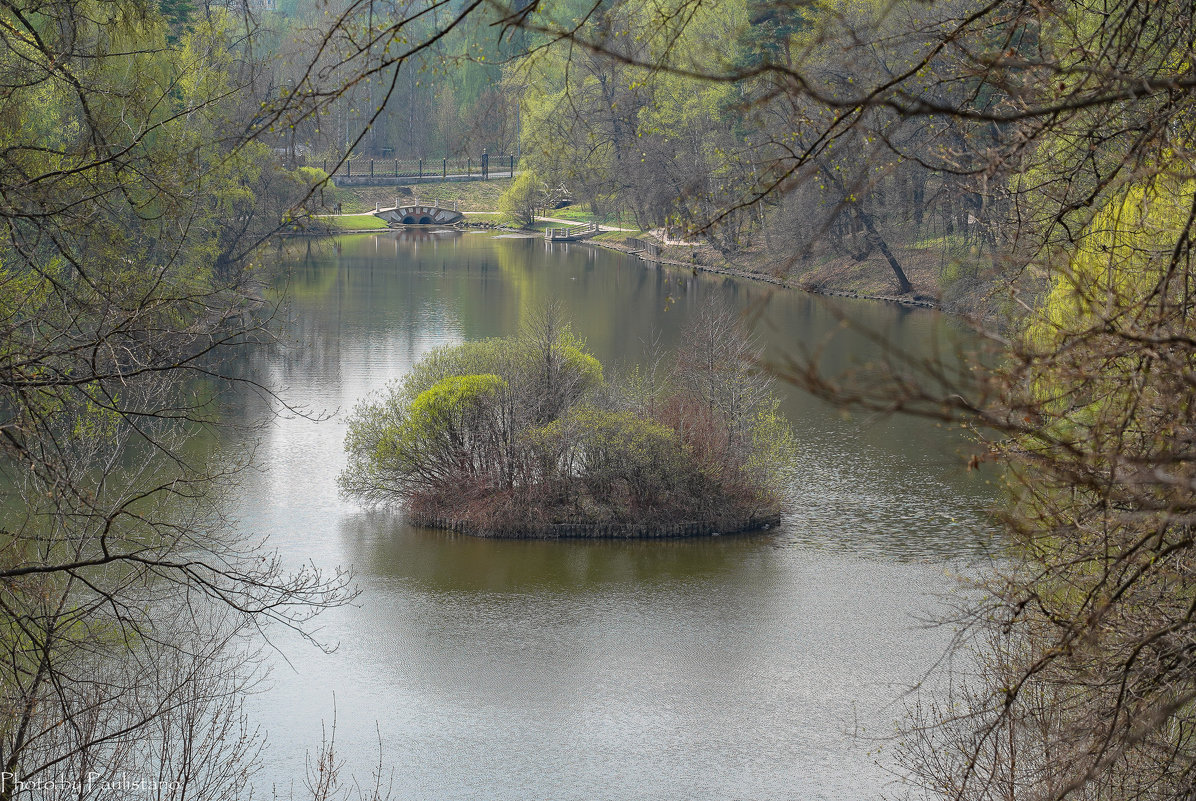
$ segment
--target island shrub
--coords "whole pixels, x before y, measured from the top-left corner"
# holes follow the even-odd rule
[[[362,401],[350,415],[346,445],[350,463],[339,479],[343,493],[369,503],[402,503],[417,520],[472,533],[497,536],[646,535],[651,531],[684,529],[688,533],[742,530],[774,522],[780,512],[795,454],[794,440],[767,379],[753,368],[754,346],[727,310],[709,309],[685,334],[686,348],[667,369],[635,370],[609,381],[602,366],[552,309],[541,312],[519,335],[442,347],[424,356],[407,376]]]

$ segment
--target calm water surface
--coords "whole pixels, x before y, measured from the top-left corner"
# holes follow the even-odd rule
[[[253,698],[250,712],[269,734],[259,792],[300,792],[306,760],[333,719],[345,770],[366,779],[380,752],[397,799],[865,799],[878,797],[893,780],[883,741],[901,715],[904,692],[941,656],[948,633],[918,623],[953,585],[950,573],[984,550],[983,509],[994,494],[984,475],[961,470],[962,438],[929,423],[849,419],[796,392],[785,393],[785,407],[803,448],[792,512],[781,530],[757,536],[650,542],[510,542],[478,540],[405,526],[399,514],[365,510],[338,498],[334,479],[343,466],[344,415],[359,398],[404,374],[430,347],[516,331],[529,310],[550,297],[563,302],[576,330],[607,367],[644,360],[645,344],[657,337],[665,348],[683,347],[679,330],[710,295],[747,309],[768,300],[758,329],[774,354],[820,343],[840,325],[823,301],[758,285],[653,269],[596,248],[476,235],[387,234],[299,246],[279,256],[291,267],[287,313],[295,345],[253,357],[246,369],[331,419],[281,418],[266,431],[259,453],[263,470],[249,475],[235,509],[246,532],[268,535],[290,563],[353,567],[362,593],[356,605],[320,616],[320,639],[340,645],[331,655],[278,631],[269,691]],[[841,306],[893,342],[917,349],[956,334],[936,315],[871,304]],[[844,366],[876,357],[861,338],[840,334],[826,350],[828,363]]]

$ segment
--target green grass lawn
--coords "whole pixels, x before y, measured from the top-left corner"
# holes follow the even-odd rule
[[[406,185],[403,192],[398,186],[349,187],[339,188],[335,191],[345,213],[372,211],[377,203],[389,208],[397,199],[417,198],[422,202],[435,200],[446,206],[458,199],[461,211],[497,211],[500,195],[510,186],[511,180],[504,178],[485,181],[419,183]]]
[[[614,214],[594,215],[586,204],[578,204],[570,206],[545,211],[544,216],[568,220],[580,223],[595,222],[601,225],[628,228],[633,228],[637,227],[630,214],[621,215]]]
[[[602,232],[591,238],[597,241],[609,242],[617,244],[622,244],[627,237],[636,236],[637,232],[612,231],[608,232]]]
[[[521,227],[515,218],[508,215],[479,212],[480,211],[464,211],[463,213],[468,221],[473,222],[478,222],[491,223],[497,226],[501,226],[513,228]]]
[[[326,223],[335,230],[354,231],[387,228],[386,223],[372,215],[365,215],[325,216],[317,218],[320,222]]]

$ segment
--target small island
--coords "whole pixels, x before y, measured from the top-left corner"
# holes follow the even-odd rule
[[[408,375],[359,403],[349,418],[346,445],[350,463],[339,478],[343,494],[371,504],[402,504],[412,523],[479,536],[517,538],[595,537],[632,538],[715,535],[768,528],[777,524],[795,458],[794,436],[779,410],[771,379],[754,367],[760,351],[730,310],[709,305],[683,333],[684,348],[673,355],[654,354],[647,365],[629,369],[612,379],[553,306],[540,310],[518,335],[448,346],[429,352]]]

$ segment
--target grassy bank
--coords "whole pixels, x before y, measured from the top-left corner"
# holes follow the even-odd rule
[[[386,224],[380,219],[372,214],[347,214],[340,216],[323,216],[318,218],[319,222],[328,225],[332,232],[373,230],[387,228]]]
[[[397,199],[401,201],[417,198],[421,201],[437,201],[444,205],[458,199],[461,211],[492,211],[498,209],[500,195],[510,186],[511,178],[482,181],[440,182],[393,186],[345,187],[337,189],[337,196],[345,214],[372,211],[378,203],[383,207],[391,207]]]
[[[592,222],[607,226],[622,228],[639,228],[631,214],[618,214],[614,213],[594,215],[587,204],[577,204],[561,208],[548,210],[543,214],[546,216],[578,223],[587,223]]]

